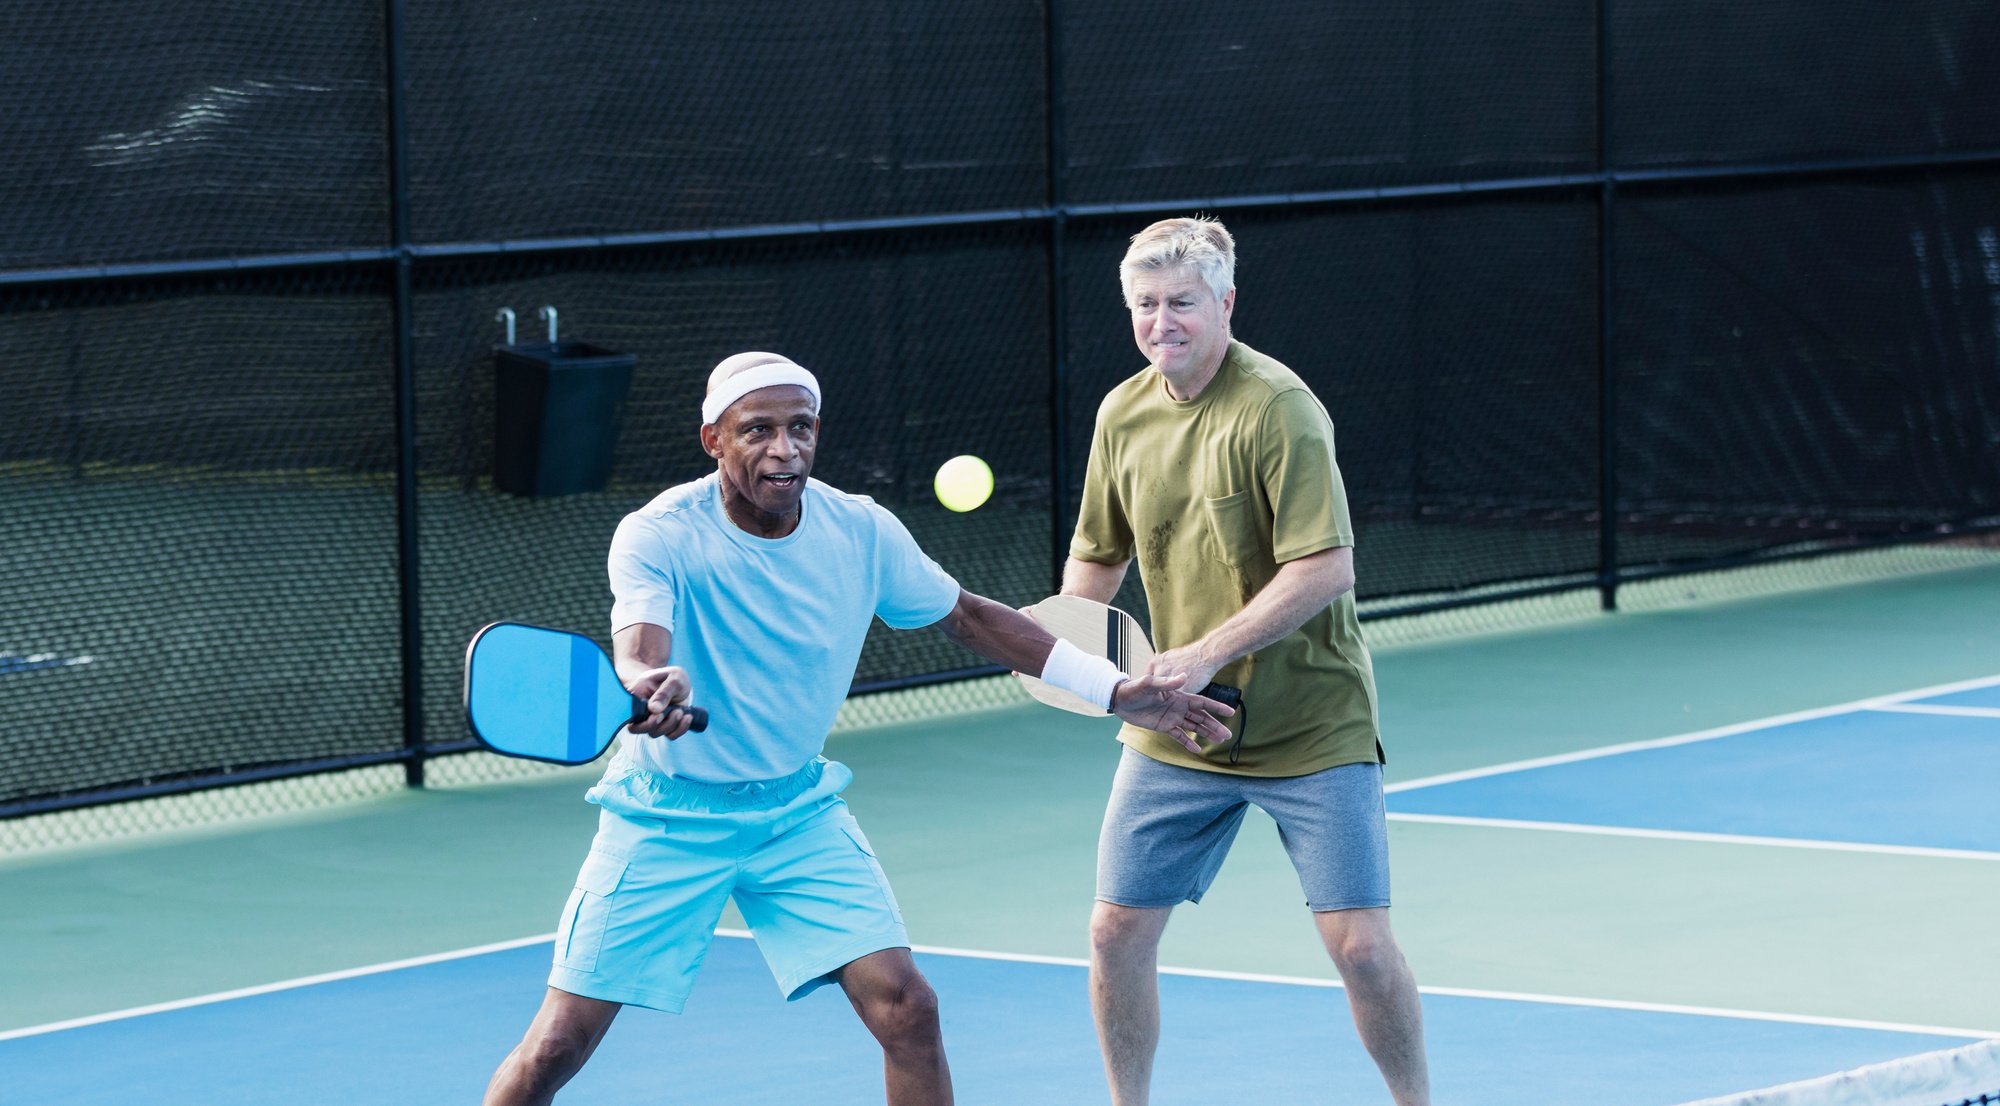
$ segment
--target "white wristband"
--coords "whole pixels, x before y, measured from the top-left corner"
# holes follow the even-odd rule
[[[1115,687],[1128,676],[1107,659],[1088,654],[1066,640],[1058,638],[1044,665],[1040,678],[1043,682],[1070,692],[1109,712]]]

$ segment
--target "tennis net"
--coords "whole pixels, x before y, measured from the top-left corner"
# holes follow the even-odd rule
[[[1704,1099],[1681,1106],[2000,1106],[2000,1038],[1954,1049],[1933,1052],[1743,1094]]]

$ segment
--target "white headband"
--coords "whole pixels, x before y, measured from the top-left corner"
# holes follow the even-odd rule
[[[796,385],[804,388],[811,394],[815,415],[821,403],[821,393],[817,380],[811,372],[788,360],[778,360],[744,370],[728,378],[704,399],[701,412],[704,425],[716,423],[727,408],[751,391],[781,385]]]

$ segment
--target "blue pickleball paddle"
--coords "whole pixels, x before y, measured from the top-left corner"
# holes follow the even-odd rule
[[[465,709],[473,733],[483,746],[503,755],[562,764],[584,764],[599,757],[622,727],[645,719],[650,714],[644,700],[630,694],[620,682],[609,659],[593,640],[581,634],[501,621],[481,628],[468,645],[464,692]],[[694,732],[706,729],[708,713],[700,707],[686,706]]]

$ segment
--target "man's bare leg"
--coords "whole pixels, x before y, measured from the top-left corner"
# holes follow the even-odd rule
[[[1097,901],[1091,919],[1090,995],[1113,1106],[1146,1106],[1160,1030],[1157,972],[1157,948],[1172,908],[1135,908]]]
[[[869,954],[841,968],[836,977],[858,1015],[883,1048],[886,1102],[891,1106],[952,1106],[953,1092],[944,1051],[936,995],[917,968],[908,949],[896,948]]]
[[[1397,1106],[1429,1106],[1430,1100],[1420,1001],[1414,977],[1392,934],[1387,908],[1315,912],[1314,921],[1345,985],[1359,1036],[1380,1070]]]
[[[501,1064],[489,1083],[484,1100],[485,1106],[547,1106],[555,1093],[577,1073],[597,1047],[621,1007],[616,1003],[582,997],[551,987],[524,1037]]]

